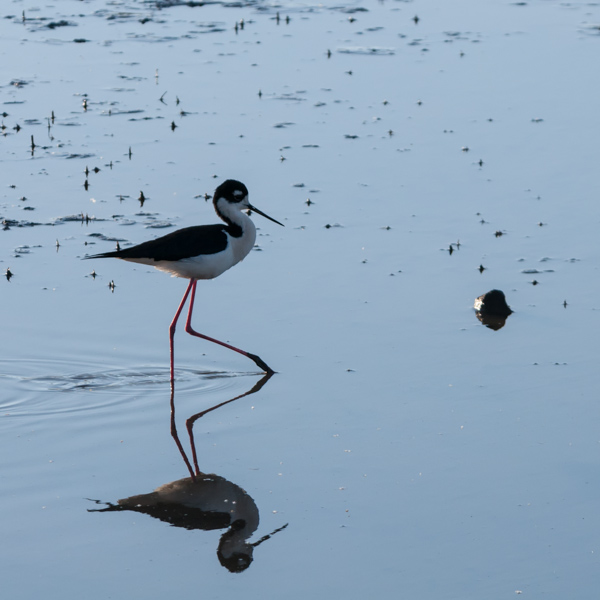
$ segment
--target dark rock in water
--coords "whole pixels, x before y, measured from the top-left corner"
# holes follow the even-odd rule
[[[500,290],[494,289],[479,297],[475,301],[474,307],[479,311],[489,313],[487,314],[507,317],[513,312],[506,302],[505,294]]]
[[[479,297],[475,301],[474,306],[477,318],[481,321],[481,323],[494,330],[498,330],[504,326],[507,317],[513,312],[508,305],[506,301],[505,294],[500,290],[494,289]]]

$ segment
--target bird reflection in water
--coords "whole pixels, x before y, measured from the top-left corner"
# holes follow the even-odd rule
[[[259,526],[259,511],[253,499],[241,487],[215,474],[205,474],[199,469],[192,427],[197,420],[216,409],[259,391],[273,374],[265,374],[249,391],[194,415],[185,421],[192,451],[193,467],[186,454],[178,435],[175,420],[174,385],[171,386],[171,433],[191,476],[159,486],[154,492],[118,500],[117,504],[94,501],[98,504],[105,504],[106,508],[88,510],[92,512],[132,511],[149,515],[174,526],[194,530],[228,529],[220,538],[217,553],[220,564],[236,574],[245,570],[252,564],[254,548],[285,528],[286,524],[253,543],[248,541]]]

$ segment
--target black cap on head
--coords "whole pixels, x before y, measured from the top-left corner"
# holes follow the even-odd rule
[[[219,198],[223,198],[230,202],[240,202],[248,196],[248,190],[242,182],[236,180],[230,179],[225,181],[216,188],[214,196],[215,203]]]

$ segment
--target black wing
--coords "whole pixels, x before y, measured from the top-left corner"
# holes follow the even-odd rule
[[[222,251],[226,248],[228,241],[227,234],[230,228],[224,224],[214,224],[189,227],[181,229],[153,240],[128,248],[116,251],[83,257],[87,259],[96,258],[107,258],[111,257],[125,259],[137,259],[141,258],[152,259],[156,261],[175,261],[196,256],[214,254]]]

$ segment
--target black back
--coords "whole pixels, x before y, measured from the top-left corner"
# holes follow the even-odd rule
[[[233,237],[239,237],[242,232],[240,227],[222,224],[194,226],[181,229],[156,239],[148,241],[132,247],[115,251],[93,255],[85,258],[107,258],[111,257],[125,259],[147,258],[157,261],[176,261],[201,255],[215,254],[224,250],[227,245],[227,233]]]
[[[215,209],[220,218],[224,220],[226,224],[203,225],[184,228],[150,241],[125,249],[88,256],[83,258],[107,258],[111,257],[125,259],[149,259],[157,261],[176,261],[201,255],[209,255],[221,252],[227,247],[227,234],[232,237],[239,238],[244,234],[241,227],[234,223],[219,210],[217,203],[219,199],[223,198],[231,203],[238,203],[248,196],[248,190],[244,184],[236,180],[227,180],[216,188],[213,201]]]

